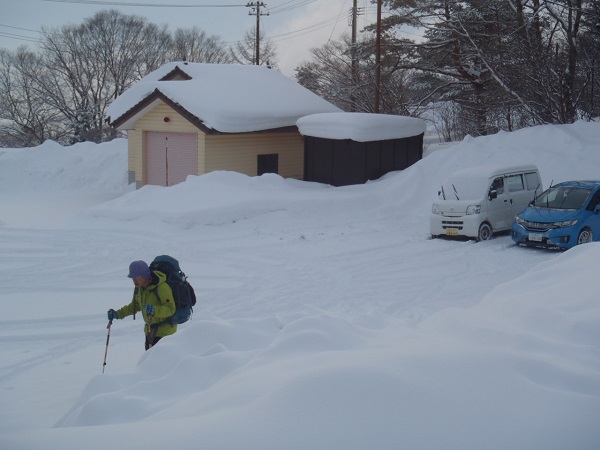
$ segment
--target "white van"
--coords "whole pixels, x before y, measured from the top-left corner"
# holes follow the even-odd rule
[[[535,165],[523,165],[521,166],[479,166],[458,171],[442,186],[438,193],[438,200],[433,204],[430,219],[430,232],[432,237],[445,236],[463,236],[480,240],[490,239],[494,233],[510,229],[515,216],[525,208],[543,189],[538,169]]]

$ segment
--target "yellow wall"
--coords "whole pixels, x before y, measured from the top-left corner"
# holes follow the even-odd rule
[[[299,132],[293,133],[279,133],[249,134],[206,136],[207,146],[209,150],[206,154],[206,172],[218,170],[232,170],[252,176],[257,176],[257,155],[278,153],[279,157],[279,173],[282,177],[302,179],[304,168],[304,146],[303,139]]]
[[[192,132],[198,134],[198,175],[217,170],[228,170],[237,171],[252,176],[257,176],[257,155],[275,153],[279,154],[279,173],[281,177],[303,179],[304,167],[304,146],[303,139],[299,132],[282,133],[206,135],[182,116],[162,102],[136,122],[135,129],[128,132],[128,142],[129,156],[128,169],[135,172],[135,180],[138,186],[146,184],[146,170],[143,155],[145,131],[168,132]],[[170,122],[163,121],[164,117],[170,117]]]
[[[127,132],[128,136],[128,169],[130,176],[129,182],[135,181],[137,186],[141,186],[142,178],[142,174],[144,173],[141,156],[142,154],[142,133],[135,130],[130,130]],[[132,172],[136,178],[133,181],[131,178]]]

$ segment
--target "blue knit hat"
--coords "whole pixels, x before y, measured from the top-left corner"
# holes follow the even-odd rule
[[[128,277],[133,279],[142,276],[147,279],[151,279],[151,273],[149,267],[146,262],[140,260],[138,261],[134,261],[130,264],[129,269],[129,273]]]

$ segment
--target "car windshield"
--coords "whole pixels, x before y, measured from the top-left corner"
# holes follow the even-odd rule
[[[578,187],[557,186],[548,189],[537,197],[533,202],[533,206],[544,208],[571,210],[576,210],[582,208],[590,194],[592,190]]]

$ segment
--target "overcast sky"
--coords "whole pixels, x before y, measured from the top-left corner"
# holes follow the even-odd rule
[[[79,24],[100,10],[114,8],[125,14],[140,15],[157,24],[168,24],[169,29],[198,27],[211,35],[217,35],[230,45],[242,39],[245,33],[256,25],[256,16],[248,14],[253,11],[245,5],[249,3],[257,4],[255,0],[138,0],[116,1],[90,0],[0,0],[0,46],[12,50],[24,44],[34,49],[42,27],[58,27],[68,24]],[[263,0],[264,6],[260,12],[270,14],[261,16],[260,28],[276,46],[280,70],[292,78],[296,66],[310,59],[309,48],[322,46],[330,39],[336,40],[342,33],[351,31],[349,17],[353,0]],[[363,29],[365,25],[376,22],[376,6],[369,0],[356,0],[359,11],[358,30]]]

